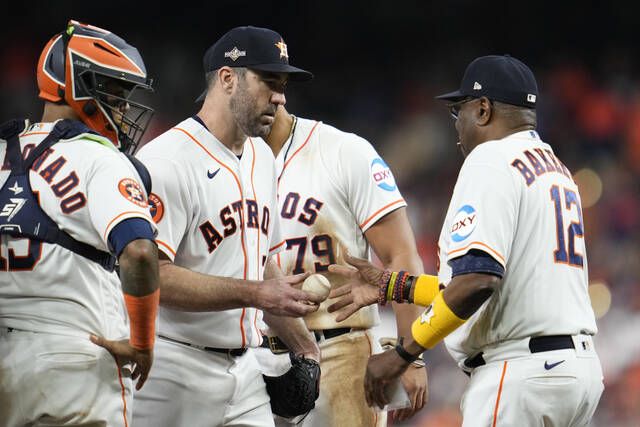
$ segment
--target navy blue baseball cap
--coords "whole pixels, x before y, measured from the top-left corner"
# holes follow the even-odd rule
[[[529,108],[535,108],[538,96],[538,90],[535,76],[527,65],[515,58],[508,55],[491,55],[477,58],[469,64],[464,74],[459,90],[435,97],[435,98],[452,102],[456,102],[468,97],[478,98],[484,96],[490,99],[508,104]]]
[[[243,26],[231,29],[209,48],[204,55],[203,64],[205,73],[216,70],[224,66],[233,67],[244,67],[254,70],[289,74],[289,81],[307,81],[313,79],[313,74],[305,70],[290,65],[288,49],[281,35],[271,29],[249,26]],[[197,100],[202,101],[206,94],[206,90]]]

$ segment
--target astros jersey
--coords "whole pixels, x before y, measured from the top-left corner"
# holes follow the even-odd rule
[[[446,339],[447,347],[458,362],[492,344],[504,341],[542,335],[557,335],[596,334],[596,326],[587,291],[588,277],[580,196],[571,174],[546,143],[542,142],[535,131],[523,131],[499,140],[486,142],[476,147],[465,160],[459,175],[439,240],[439,281],[446,284],[451,280],[451,269],[447,262],[472,250],[479,250],[488,254],[504,267],[505,272],[501,285],[487,302],[461,327]]]
[[[272,237],[277,231],[275,174],[274,157],[268,146],[260,139],[247,139],[241,159],[220,142],[198,121],[189,118],[143,147],[138,156],[149,169],[153,182],[153,193],[149,200],[156,205],[152,212],[159,229],[158,246],[176,265],[204,274],[251,280],[261,280]],[[261,312],[253,308],[236,309],[216,312],[196,313],[183,312],[160,307],[158,334],[174,339],[202,346],[221,348],[235,348],[260,345],[261,337],[257,325],[261,318]]]
[[[120,282],[115,272],[109,272],[93,261],[54,244],[15,238],[3,234],[0,256],[0,326],[24,330],[79,336],[87,338],[90,332],[112,339],[128,337],[128,330],[125,326],[125,312]],[[78,240],[107,252],[109,232],[123,220],[136,217],[151,220],[145,194],[134,166],[105,138],[91,134],[83,134],[57,143],[34,162],[30,174],[31,186],[45,212],[65,231]],[[24,157],[44,139],[53,128],[54,123],[37,123],[28,127],[19,137]],[[4,184],[10,172],[6,155],[7,144],[3,140],[0,144],[0,159],[4,159],[0,177],[0,185]],[[15,188],[14,193],[18,200],[23,189]]]
[[[345,264],[343,258],[345,250],[355,257],[369,258],[369,246],[364,236],[364,232],[386,214],[406,205],[396,186],[392,173],[383,160],[368,142],[354,134],[344,132],[323,123],[297,118],[292,137],[284,144],[276,159],[278,174],[278,215],[283,239],[276,244],[285,250],[278,254],[279,263],[286,274],[294,274],[307,271],[326,275],[334,288],[344,283],[344,279],[327,272],[327,267],[333,263]],[[326,312],[326,307],[331,304],[326,300],[318,311],[304,318],[308,327],[313,330],[341,327],[371,327],[379,321],[376,306],[367,307],[343,322],[336,324],[333,316]]]

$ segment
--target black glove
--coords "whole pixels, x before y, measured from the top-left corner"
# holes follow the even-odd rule
[[[311,359],[307,359],[303,356],[297,356],[290,352],[290,358],[292,367],[283,375],[276,377],[263,375],[267,391],[270,396],[272,412],[277,415],[287,418],[305,414],[315,407],[315,402],[319,395],[319,385],[321,372],[319,364],[315,361]]]

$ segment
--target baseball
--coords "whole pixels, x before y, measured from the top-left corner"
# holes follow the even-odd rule
[[[322,297],[325,299],[327,298],[329,294],[331,289],[331,285],[327,278],[322,275],[318,274],[312,274],[304,281],[301,289],[306,292],[312,293]]]

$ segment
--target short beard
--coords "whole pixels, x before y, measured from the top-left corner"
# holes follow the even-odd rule
[[[266,138],[269,134],[271,129],[271,125],[262,125],[261,120],[262,112],[258,112],[255,98],[251,97],[247,91],[246,79],[243,77],[238,78],[238,86],[236,91],[230,99],[229,107],[238,127],[241,129],[244,134],[250,137],[257,137]]]

